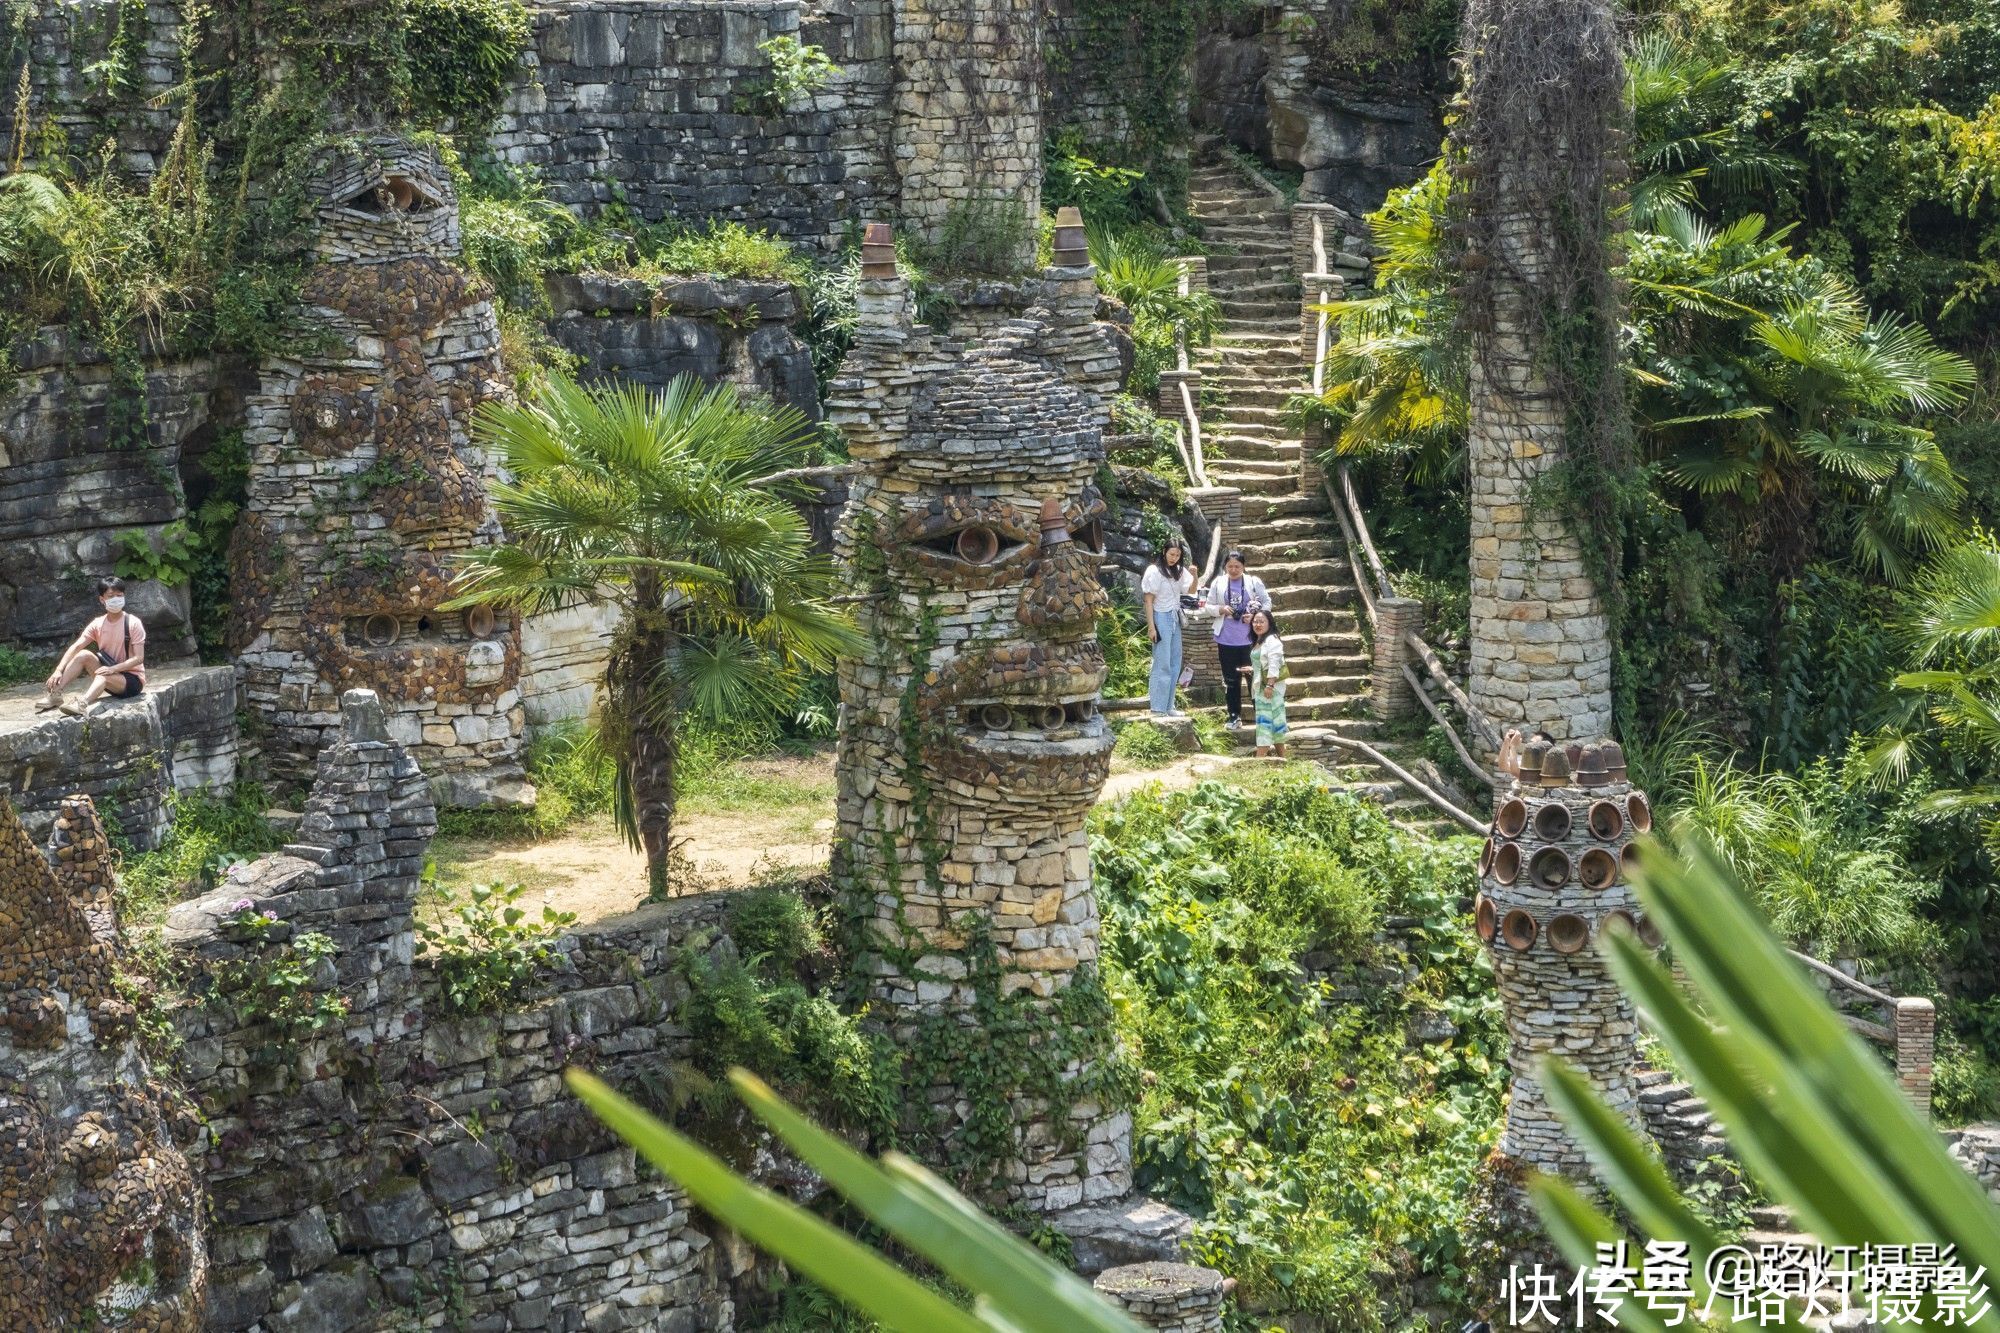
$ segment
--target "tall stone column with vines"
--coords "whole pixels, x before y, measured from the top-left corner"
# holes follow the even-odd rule
[[[1610,562],[1608,483],[1623,455],[1627,431],[1618,364],[1618,308],[1611,272],[1612,197],[1622,174],[1623,67],[1611,0],[1472,0],[1466,13],[1466,100],[1453,134],[1464,307],[1471,332],[1470,429],[1472,701],[1500,726],[1546,727],[1560,740],[1608,735],[1612,726],[1612,657],[1606,597]]]
[[[894,0],[896,79],[893,90],[893,159],[899,172],[901,209],[905,220],[930,240],[948,239],[955,250],[998,272],[1032,263],[1035,220],[1039,218],[1043,136],[1041,97],[1043,28],[1040,0]]]
[[[1130,1122],[1105,993],[1097,974],[1099,926],[1085,821],[1107,775],[1112,737],[1097,707],[1106,667],[1095,637],[1105,501],[1093,483],[1104,452],[1097,411],[1049,356],[1090,312],[1059,297],[1087,268],[1051,270],[1044,303],[989,342],[962,350],[912,322],[909,292],[895,276],[864,278],[855,345],[834,384],[829,414],[845,428],[853,458],[868,469],[854,481],[837,539],[869,650],[841,667],[837,878],[848,919],[854,990],[896,1035],[905,1056],[909,1143],[984,1196],[1045,1212],[1118,1198],[1130,1190]]]

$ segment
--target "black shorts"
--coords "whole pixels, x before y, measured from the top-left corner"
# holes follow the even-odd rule
[[[121,684],[104,691],[105,699],[137,699],[146,692],[146,684],[128,671],[119,671],[118,678]],[[100,652],[92,652],[91,656],[98,662],[98,667],[110,667]]]

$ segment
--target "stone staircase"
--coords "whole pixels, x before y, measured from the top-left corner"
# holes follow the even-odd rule
[[[1369,715],[1370,661],[1363,639],[1357,597],[1339,529],[1323,490],[1301,490],[1302,443],[1283,415],[1287,399],[1306,385],[1288,205],[1231,160],[1218,154],[1199,158],[1190,180],[1192,211],[1203,225],[1209,286],[1221,309],[1221,325],[1212,345],[1199,351],[1195,363],[1201,374],[1203,434],[1210,481],[1242,492],[1243,521],[1225,539],[1268,586],[1289,658],[1288,715],[1293,731],[1318,730],[1380,743],[1382,727]],[[1344,783],[1376,796],[1397,822],[1429,832],[1460,831],[1372,764],[1352,762],[1347,751],[1303,737],[1293,748],[1300,756],[1322,759]],[[1239,747],[1254,744],[1254,726],[1238,730]]]

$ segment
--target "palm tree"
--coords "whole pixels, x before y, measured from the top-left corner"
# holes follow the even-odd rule
[[[646,852],[651,896],[664,897],[673,842],[678,724],[684,712],[721,720],[783,703],[804,672],[823,671],[858,642],[834,603],[832,566],[813,552],[806,523],[792,503],[793,469],[809,461],[816,441],[809,422],[795,410],[744,400],[731,385],[705,387],[692,376],[677,377],[663,392],[632,385],[583,387],[554,374],[528,404],[487,404],[478,420],[479,434],[496,448],[514,480],[495,489],[494,501],[510,540],[462,554],[454,607],[493,603],[532,613],[608,599],[619,612],[606,672],[603,729],[618,771],[615,817],[629,841]]]
[[[1979,818],[1988,851],[2000,858],[2000,542],[1987,535],[1946,552],[1916,580],[1910,591],[1910,613],[1905,628],[1916,669],[1896,676],[1894,684],[1907,708],[1901,725],[1885,733],[1868,752],[1870,767],[1883,784],[1903,785],[1920,757],[1956,781],[1926,794],[1917,804],[1918,814],[1942,819],[1970,814]],[[1925,717],[1932,725],[1927,731],[1919,725]]]

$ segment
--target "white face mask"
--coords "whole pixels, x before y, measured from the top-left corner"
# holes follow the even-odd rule
[[[125,597],[114,595],[104,599],[103,606],[109,612],[121,612],[125,604]]]

